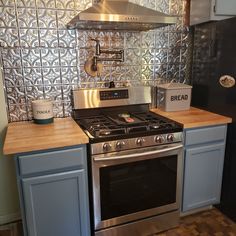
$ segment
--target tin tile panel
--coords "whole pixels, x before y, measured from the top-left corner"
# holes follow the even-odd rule
[[[57,48],[59,45],[58,33],[57,29],[50,29],[48,28],[44,29],[40,28],[38,34],[39,32],[39,35],[35,35],[36,37],[39,36],[40,47],[49,48]]]
[[[15,47],[19,46],[19,37],[17,28],[0,28],[0,39],[1,47],[7,48],[10,47]]]
[[[17,7],[16,11],[17,15],[17,23],[19,28],[37,28],[38,24],[36,14],[36,9],[32,8],[21,7]]]
[[[9,27],[15,27],[13,28],[17,27],[16,8],[15,10],[14,4],[13,6],[7,6],[3,5],[1,6],[0,7],[1,11],[0,12],[0,27],[6,28]]]
[[[66,25],[71,19],[72,18],[78,13],[72,10],[68,11],[62,10],[58,10],[56,11],[57,17],[57,22],[54,23],[57,23],[57,27],[61,29],[66,29]]]
[[[40,67],[41,65],[41,56],[40,49],[38,48],[22,48],[21,50],[21,54],[22,66],[25,67],[31,67],[29,68],[36,67]]]
[[[39,8],[41,9],[37,9],[37,14],[38,26],[39,28],[52,29],[56,29],[57,27],[58,22],[57,21],[57,15],[56,17],[57,12],[56,10],[48,9],[43,9]],[[59,16],[60,21],[61,20],[61,16]]]
[[[36,85],[32,86],[27,86],[25,87],[26,97],[28,104],[30,107],[31,109],[31,101],[37,99],[43,99],[45,97],[45,93],[44,86],[42,85]],[[29,110],[31,110],[30,108]]]
[[[181,82],[188,80],[190,72],[190,53],[189,46],[191,42],[190,34],[183,21],[185,4],[185,0],[131,0],[135,3],[170,14],[179,15],[177,24],[146,32],[90,31],[68,30],[65,24],[76,14],[92,5],[92,0],[17,0],[0,0],[0,59],[2,63],[5,93],[7,100],[9,122],[32,119],[32,113],[31,100],[50,97],[54,102],[54,117],[63,117],[71,115],[71,89],[77,87],[90,88],[97,87],[102,88],[108,85],[112,79],[117,86],[132,85],[154,85],[174,79]],[[84,62],[95,54],[95,42],[90,39],[100,39],[102,49],[124,50],[125,62],[103,62],[103,68],[99,77],[91,77],[84,71]]]
[[[45,0],[47,1],[43,0],[37,0],[37,8],[48,9],[54,9],[56,8],[56,4],[55,6],[56,3],[55,0]],[[33,1],[35,0],[31,0],[29,1]],[[28,0],[24,0],[26,1]]]
[[[59,70],[61,70],[61,78],[62,84],[68,85],[67,84],[74,86],[77,86],[79,81],[78,79],[78,75],[79,71],[78,73],[79,68],[76,66],[74,67],[63,67]]]
[[[13,0],[0,0],[0,4],[2,7],[9,6],[14,6],[15,5],[15,1]]]
[[[24,81],[24,75],[22,69],[23,68],[7,68],[3,70],[3,72],[5,76],[5,87],[7,88],[11,88],[20,87],[24,86],[25,82]]]
[[[47,85],[51,86],[56,85],[61,85],[62,83],[61,75],[60,71],[60,67],[43,67],[42,69],[42,73],[43,85]]]
[[[39,68],[28,67],[24,67],[23,69],[24,83],[25,86],[42,86],[43,84],[43,77],[42,70],[39,66]]]
[[[4,48],[1,50],[1,54],[3,63],[3,67],[6,68],[21,68],[22,66],[22,58],[21,49],[14,47],[12,48]]]
[[[30,7],[31,8],[35,8],[36,7],[35,4],[35,0],[17,0],[16,3],[17,8],[18,7],[29,8]]]
[[[39,47],[40,41],[40,31],[36,28],[37,29],[33,29],[27,28],[29,29],[19,29],[19,36],[17,35],[19,37],[18,39],[20,42],[20,47],[23,48],[33,49]]]
[[[58,44],[60,48],[76,48],[77,45],[76,40],[76,32],[75,30],[59,29],[58,28],[57,34],[58,32],[57,38],[58,36]],[[55,35],[54,33],[53,35]]]
[[[60,66],[59,57],[59,49],[57,48],[50,49],[46,48],[42,48],[41,47],[40,52],[42,67],[53,67]]]

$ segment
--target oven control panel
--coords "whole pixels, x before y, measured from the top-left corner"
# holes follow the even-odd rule
[[[182,143],[183,139],[182,134],[183,136],[182,132],[175,132],[177,133],[172,133],[156,135],[141,137],[132,138],[128,139],[106,141],[108,142],[95,143],[91,145],[91,154],[99,154],[113,152],[138,148],[142,147],[146,147],[155,146],[166,144],[177,143],[177,142]]]
[[[128,89],[125,89],[121,90],[104,90],[99,92],[100,98],[100,100],[109,100],[124,99],[128,99],[129,97]]]

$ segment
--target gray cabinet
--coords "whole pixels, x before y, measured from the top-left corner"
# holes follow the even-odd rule
[[[236,1],[234,0],[215,0],[215,14],[218,15],[236,15]]]
[[[193,25],[201,23],[210,21],[214,21],[226,19],[232,17],[236,15],[236,1],[234,0],[191,0],[190,13],[190,25]]]
[[[183,197],[182,210],[183,212],[218,203],[220,202],[221,187],[223,168],[225,148],[226,131],[227,129],[226,125],[221,126],[215,126],[204,128],[185,130],[185,151],[184,172],[183,193]]]
[[[67,235],[74,236],[90,236],[89,210],[86,161],[86,146],[80,146],[80,147],[50,152],[46,152],[31,154],[21,155],[17,157],[18,175],[18,179],[21,195],[21,203],[23,211],[23,219],[25,236],[63,236]]]

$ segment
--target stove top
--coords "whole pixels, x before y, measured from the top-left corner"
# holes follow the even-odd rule
[[[92,141],[104,141],[113,139],[117,139],[134,137],[151,135],[156,134],[164,134],[169,133],[178,132],[182,131],[182,127],[173,121],[167,119],[152,112],[148,111],[141,111],[131,112],[123,111],[125,112],[117,111],[113,111],[111,112],[105,112],[99,115],[85,116],[79,118],[75,118],[76,121],[88,135]]]
[[[182,143],[182,126],[168,119],[154,113],[149,110],[149,106],[151,102],[151,87],[141,86],[138,87],[115,88],[89,89],[77,89],[73,91],[73,118],[81,127],[88,136],[91,155],[102,154],[113,152],[117,152],[160,145],[167,146],[173,143]]]

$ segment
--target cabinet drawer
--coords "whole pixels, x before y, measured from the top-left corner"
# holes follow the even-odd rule
[[[23,155],[18,157],[19,163],[20,174],[22,175],[31,174],[48,171],[52,171],[64,168],[69,168],[81,166],[82,168],[85,164],[86,151],[85,147],[78,147],[78,148],[49,152],[39,153],[28,155]]]
[[[206,143],[219,141],[224,140],[225,140],[227,127],[228,126],[225,125],[221,126],[217,126],[205,128],[199,128],[191,130],[187,130],[186,132],[185,139],[185,145],[190,145]]]

